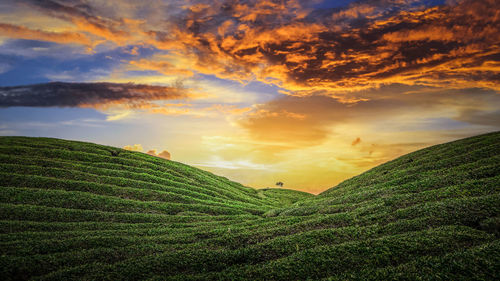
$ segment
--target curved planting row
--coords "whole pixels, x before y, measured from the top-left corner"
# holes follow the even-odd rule
[[[269,189],[255,190],[195,168],[143,154],[95,144],[43,138],[0,137],[0,274],[3,280],[342,280],[499,280],[500,273],[500,133],[493,133],[432,147],[409,154],[372,169],[317,196],[294,191]]]

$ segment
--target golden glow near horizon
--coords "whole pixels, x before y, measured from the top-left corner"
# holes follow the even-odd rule
[[[356,1],[331,9],[329,1],[269,0],[231,1],[131,1],[124,0],[96,1],[23,0],[0,4],[0,94],[0,116],[8,116],[10,121],[0,125],[0,133],[50,136],[88,140],[143,151],[164,158],[170,151],[172,159],[202,168],[254,187],[273,187],[276,181],[285,182],[284,187],[318,193],[350,177],[403,154],[431,145],[467,136],[500,129],[500,31],[500,9],[495,0],[417,1]],[[58,108],[59,121],[41,121],[36,117],[43,114],[30,107]],[[69,125],[83,128],[75,131],[55,128]],[[69,84],[46,84],[50,81],[62,81]],[[16,88],[8,86],[45,84]],[[74,117],[81,113],[92,117]],[[28,73],[24,79],[18,73]]]

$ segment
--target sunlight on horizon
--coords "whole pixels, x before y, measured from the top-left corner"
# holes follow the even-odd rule
[[[343,1],[333,6],[327,1],[140,1],[117,0],[107,1],[22,1],[0,2],[0,135],[42,136],[87,141],[131,149],[174,160],[203,169],[255,188],[275,187],[276,182],[283,181],[284,187],[317,194],[353,176],[404,154],[429,146],[487,132],[500,131],[500,39],[498,10],[495,1]]]

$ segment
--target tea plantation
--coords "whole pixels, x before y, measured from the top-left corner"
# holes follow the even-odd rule
[[[0,137],[0,280],[338,280],[500,280],[500,133],[496,132],[439,145],[414,152],[374,168],[316,196],[297,191],[278,189],[256,190],[193,167],[141,153],[88,143],[45,138]]]

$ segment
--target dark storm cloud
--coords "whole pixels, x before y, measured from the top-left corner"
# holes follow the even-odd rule
[[[188,94],[180,86],[170,87],[135,84],[99,83],[72,83],[52,82],[54,83],[39,84],[23,86],[7,87],[0,87],[0,107],[26,106],[31,107],[84,107],[101,108],[116,105],[122,105],[132,108],[136,107],[140,108],[149,105],[151,101],[169,100],[187,98]]]

